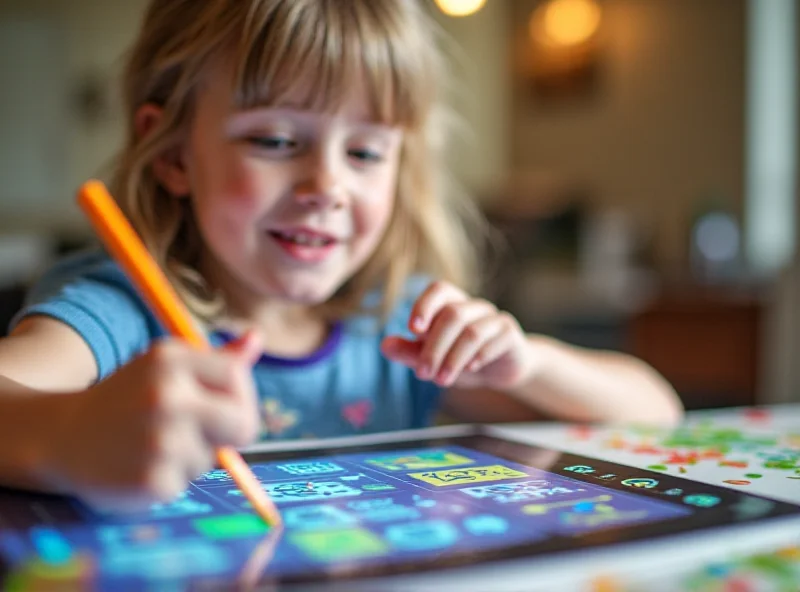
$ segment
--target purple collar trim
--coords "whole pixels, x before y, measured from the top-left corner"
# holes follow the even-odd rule
[[[258,363],[281,367],[302,367],[312,365],[330,357],[336,350],[342,339],[344,332],[344,327],[342,322],[337,322],[332,327],[324,343],[317,350],[306,356],[297,358],[289,358],[263,353],[259,359]],[[233,341],[237,336],[225,331],[217,330],[215,332],[224,344]]]

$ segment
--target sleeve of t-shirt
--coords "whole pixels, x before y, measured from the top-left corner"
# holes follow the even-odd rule
[[[72,256],[61,261],[44,274],[32,287],[27,295],[25,305],[12,321],[12,328],[24,318],[34,315],[48,316],[69,326],[84,339],[94,355],[98,369],[98,379],[104,378],[145,350],[154,339],[164,335],[163,330],[119,267],[103,253],[93,251]]]

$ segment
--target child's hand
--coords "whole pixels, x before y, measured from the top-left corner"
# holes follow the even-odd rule
[[[75,404],[52,439],[45,463],[53,474],[43,476],[60,489],[75,495],[96,508],[106,510],[137,509],[153,502],[171,500],[187,487],[188,481],[213,468],[215,461],[215,448],[219,446],[244,446],[256,438],[259,420],[256,392],[252,382],[251,367],[259,352],[258,339],[248,336],[222,351],[198,351],[175,339],[162,342],[103,381],[83,392],[65,396],[75,397]]]
[[[409,327],[418,338],[412,341],[397,337],[389,337],[382,343],[382,352],[389,358],[413,368],[420,379],[433,381],[443,387],[485,387],[500,390],[514,389],[527,380],[534,370],[527,338],[514,317],[499,310],[488,301],[472,298],[461,290],[445,282],[435,282],[419,297],[413,307]]]

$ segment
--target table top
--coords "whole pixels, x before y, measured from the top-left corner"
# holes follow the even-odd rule
[[[504,431],[524,437],[526,441],[627,465],[667,473],[701,482],[737,489],[779,500],[800,504],[800,404],[769,407],[692,412],[680,426],[672,430],[640,427],[598,427],[557,424],[508,426]],[[710,565],[688,566],[686,570],[675,573],[669,582],[658,581],[657,589],[647,574],[619,577],[611,573],[601,579],[581,582],[577,589],[606,592],[670,590],[736,592],[763,591],[800,592],[800,533],[790,536],[797,544],[764,555],[752,556],[733,556]]]

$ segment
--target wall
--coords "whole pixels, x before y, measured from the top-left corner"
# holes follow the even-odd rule
[[[667,268],[677,267],[684,260],[691,217],[708,196],[719,197],[739,214],[743,197],[743,167],[745,62],[745,0],[604,0],[603,31],[604,62],[598,94],[590,100],[561,108],[537,105],[528,90],[518,84],[514,94],[513,129],[510,137],[512,170],[552,170],[586,184],[597,206],[620,206],[632,212],[640,228],[652,233],[657,260]],[[530,0],[514,0],[508,27],[520,34],[535,3]]]
[[[133,40],[147,0],[126,0],[122,2],[113,2],[106,0],[67,0],[67,25],[70,32],[70,58],[73,72],[77,76],[97,74],[104,77],[108,91],[109,109],[103,118],[95,122],[77,122],[73,134],[72,175],[71,182],[76,185],[88,176],[100,173],[113,156],[121,139],[118,81],[123,54]]]
[[[116,80],[113,73],[124,50],[133,38],[145,0],[110,2],[102,0],[1,0],[0,5],[0,24],[17,28],[21,22],[32,31],[54,31],[47,52],[27,52],[16,61],[4,60],[0,69],[0,84],[7,87],[17,84],[38,89],[21,102],[4,106],[3,117],[17,118],[18,135],[0,137],[1,153],[16,152],[21,138],[36,146],[20,157],[20,165],[27,170],[38,170],[43,177],[55,169],[60,172],[51,183],[44,184],[33,179],[20,191],[0,190],[0,230],[48,229],[66,233],[82,225],[82,219],[72,204],[72,194],[79,184],[89,177],[100,174],[117,147],[120,137]],[[99,77],[107,108],[100,119],[88,120],[80,115],[77,98],[82,84],[88,77]],[[35,208],[20,203],[20,195],[36,204]],[[56,81],[51,74],[55,70],[59,76]],[[17,51],[26,52],[24,45]]]
[[[435,13],[445,36],[450,61],[453,67],[452,76],[458,89],[453,102],[462,120],[462,128],[453,144],[451,159],[452,170],[465,185],[479,198],[491,196],[493,187],[504,182],[509,170],[511,155],[509,136],[511,125],[511,69],[508,63],[507,46],[510,2],[506,0],[489,0],[477,14],[458,18],[448,17],[437,11]]]

